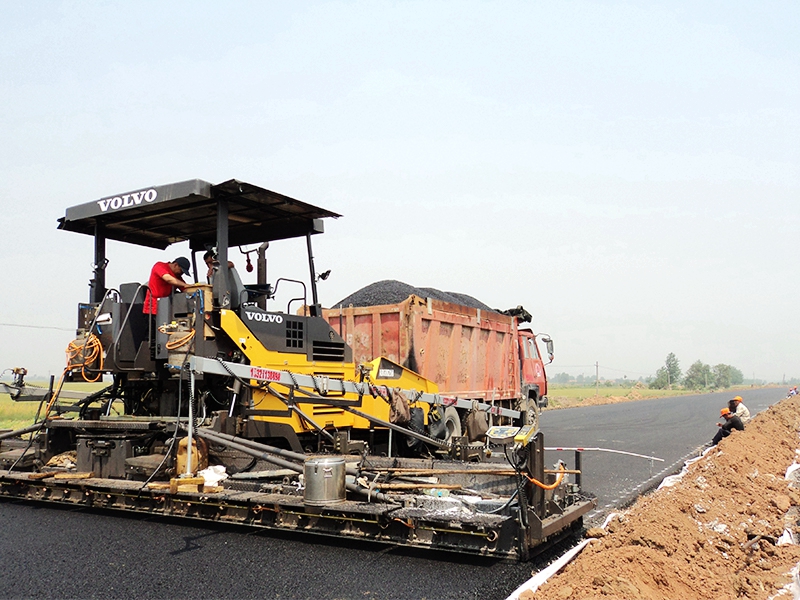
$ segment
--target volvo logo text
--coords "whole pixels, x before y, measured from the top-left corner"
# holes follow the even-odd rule
[[[158,195],[156,189],[152,188],[147,190],[104,199],[97,202],[102,212],[106,212],[109,208],[112,210],[139,205],[144,201],[148,203],[155,201]]]
[[[253,321],[258,321],[268,323],[282,323],[284,318],[280,315],[260,313],[258,312],[245,311],[247,318]]]

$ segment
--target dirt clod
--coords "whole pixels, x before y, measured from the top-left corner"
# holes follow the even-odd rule
[[[589,528],[585,533],[585,537],[590,538],[600,538],[604,537],[609,534],[607,531],[599,527]]]
[[[771,501],[773,505],[782,513],[786,513],[791,506],[791,502],[788,496],[783,494],[777,494]]]

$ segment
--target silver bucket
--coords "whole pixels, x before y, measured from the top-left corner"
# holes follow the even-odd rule
[[[305,460],[304,471],[305,486],[304,491],[304,504],[312,506],[325,506],[338,504],[346,501],[346,466],[344,457],[312,457]]]

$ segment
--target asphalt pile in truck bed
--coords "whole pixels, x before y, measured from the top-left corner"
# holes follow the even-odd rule
[[[742,432],[735,432],[699,460],[691,464],[678,482],[639,499],[631,508],[612,520],[605,533],[599,530],[587,532],[597,536],[570,565],[535,592],[523,591],[519,600],[674,600],[707,600],[793,598],[788,590],[778,591],[791,582],[800,557],[800,483],[796,474],[787,476],[787,468],[799,460],[800,396],[782,401],[756,416]],[[795,544],[782,545],[791,537]]]
[[[368,285],[355,292],[334,304],[332,308],[339,308],[373,306],[401,303],[413,294],[423,298],[431,298],[443,301],[488,311],[499,312],[489,307],[475,298],[468,295],[454,292],[445,292],[431,287],[417,287],[395,280],[382,280]]]

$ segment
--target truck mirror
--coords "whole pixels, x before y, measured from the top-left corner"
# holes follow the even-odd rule
[[[554,359],[554,346],[553,342],[551,338],[544,338],[543,341],[545,342],[550,363],[552,363]]]

